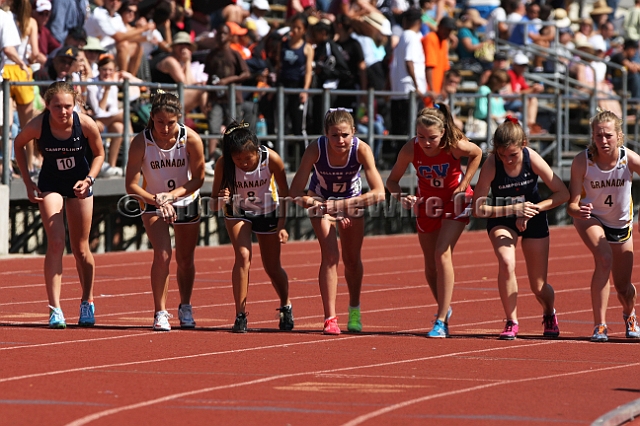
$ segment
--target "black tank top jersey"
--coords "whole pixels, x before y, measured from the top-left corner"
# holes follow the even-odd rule
[[[281,54],[282,66],[280,79],[284,82],[296,82],[304,80],[305,73],[306,59],[304,51],[306,44],[306,42],[301,45],[298,49],[291,49],[288,39],[283,45]]]
[[[87,137],[83,134],[80,119],[77,113],[73,111],[73,123],[71,136],[65,140],[59,140],[52,135],[49,120],[50,114],[47,109],[43,114],[41,137],[36,141],[39,150],[44,158],[38,181],[38,188],[44,192],[57,192],[65,196],[74,197],[73,187],[77,181],[85,179],[88,174],[90,167],[86,157],[89,145]]]
[[[538,191],[538,176],[533,172],[528,148],[523,148],[523,162],[521,171],[519,175],[515,177],[511,177],[505,172],[503,162],[495,155],[495,177],[491,185],[491,189],[493,197],[492,205],[496,205],[496,201],[499,200],[497,205],[507,205],[525,201],[536,203],[540,202],[541,198]]]
[[[515,177],[508,176],[504,169],[504,163],[496,156],[496,168],[495,177],[491,185],[492,196],[491,205],[510,205],[528,201],[533,203],[537,203],[541,201],[537,186],[538,176],[533,172],[528,148],[523,148],[523,162],[521,171],[519,175]],[[487,231],[491,231],[494,227],[499,226],[510,228],[523,238],[528,238],[537,239],[549,237],[549,231],[546,211],[542,211],[529,220],[525,231],[519,231],[517,227],[517,217],[514,215],[505,217],[489,218],[487,221]]]

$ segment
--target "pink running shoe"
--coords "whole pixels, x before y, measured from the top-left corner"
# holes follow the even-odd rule
[[[328,335],[340,335],[341,333],[340,329],[337,322],[338,318],[339,317],[333,317],[326,320],[325,319],[324,325],[323,334]]]
[[[558,337],[560,333],[557,318],[555,312],[550,315],[543,315],[543,323],[544,327],[543,336],[548,337]]]
[[[517,334],[519,330],[519,325],[511,320],[508,320],[502,333],[500,333],[499,338],[501,340],[512,340],[516,339]]]

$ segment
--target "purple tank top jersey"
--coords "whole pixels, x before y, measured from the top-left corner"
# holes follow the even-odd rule
[[[348,160],[345,165],[336,167],[331,165],[329,161],[327,149],[328,140],[324,135],[318,139],[319,157],[314,166],[313,172],[309,186],[309,190],[314,192],[325,199],[334,198],[348,198],[359,196],[362,188],[360,175],[361,165],[358,161],[357,154],[359,140],[354,136]]]

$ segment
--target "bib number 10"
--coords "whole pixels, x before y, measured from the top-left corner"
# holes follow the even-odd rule
[[[56,161],[57,166],[59,171],[64,171],[72,169],[75,167],[75,157],[68,157],[66,158],[58,158]]]

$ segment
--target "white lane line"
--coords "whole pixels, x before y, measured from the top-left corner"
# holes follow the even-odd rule
[[[509,385],[542,380],[554,379],[584,374],[604,372],[616,369],[640,366],[640,363],[632,363],[623,365],[606,367],[594,369],[591,368],[584,370],[573,372],[511,380],[506,380],[495,383],[486,384],[463,389],[456,390],[433,395],[426,396],[406,401],[386,407],[358,417],[350,421],[343,424],[342,426],[357,426],[371,419],[408,406],[438,398],[447,397],[504,385]]]
[[[372,364],[362,366],[344,367],[336,369],[303,372],[284,374],[238,383],[217,386],[179,393],[137,403],[98,412],[78,419],[67,424],[66,426],[81,426],[104,417],[120,413],[181,398],[214,391],[252,385],[282,379],[310,375],[333,373],[344,371],[349,371],[368,368],[376,368],[409,363],[426,361],[443,358],[493,351],[553,344],[555,342],[541,342],[516,346],[501,347],[469,351],[411,359]],[[225,353],[234,353],[237,351],[229,351]]]

